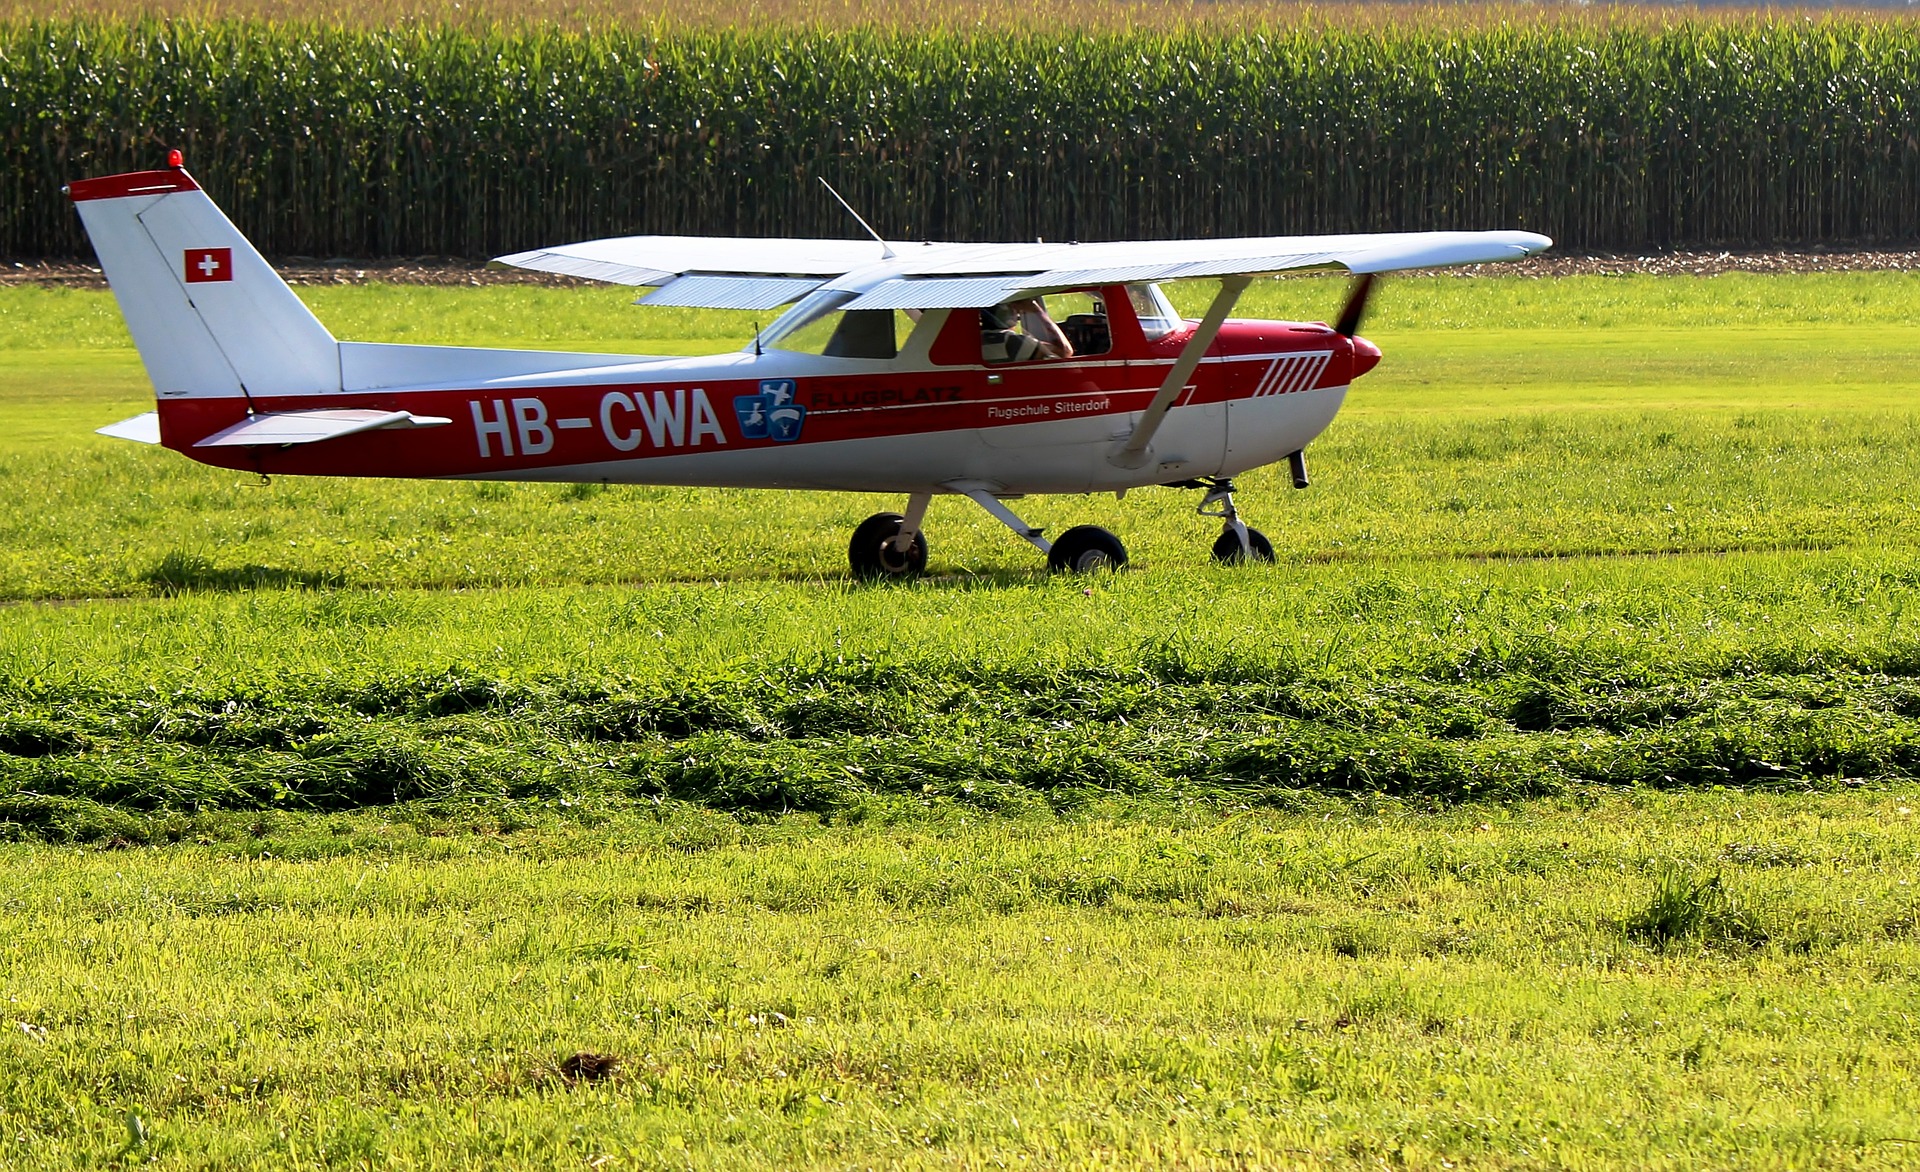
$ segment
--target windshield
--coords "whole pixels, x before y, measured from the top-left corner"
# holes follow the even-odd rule
[[[1157,284],[1137,284],[1127,286],[1127,292],[1145,337],[1149,342],[1164,337],[1180,328],[1183,322],[1173,309]]]
[[[815,324],[854,297],[854,292],[821,289],[813,292],[804,297],[762,331],[757,340],[759,345],[766,348],[792,349],[797,347],[781,344],[797,332]]]
[[[773,323],[757,339],[759,347],[842,358],[891,359],[898,355],[900,342],[913,330],[913,319],[899,310],[846,310],[842,308],[859,294],[840,290],[819,290],[805,297]]]

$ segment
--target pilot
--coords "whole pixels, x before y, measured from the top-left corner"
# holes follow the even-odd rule
[[[980,310],[983,358],[988,364],[1043,359],[1062,359],[1074,357],[1074,349],[1062,330],[1049,316],[1039,297],[994,306]]]

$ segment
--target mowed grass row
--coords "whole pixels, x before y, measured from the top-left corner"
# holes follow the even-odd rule
[[[442,14],[381,24],[140,18],[0,21],[0,256],[84,255],[85,243],[59,189],[74,178],[153,166],[175,145],[262,248],[315,256],[494,255],[571,240],[639,232],[815,236],[842,234],[849,221],[815,181],[828,178],[891,239],[1141,239],[1388,230],[1528,228],[1581,248],[1911,240],[1920,230],[1915,193],[1916,25],[1906,17],[1754,15],[1613,21],[1518,12],[1393,22],[1251,12],[1181,25],[1115,5],[1105,24],[1005,14],[933,28],[878,27],[884,12],[841,28],[776,23],[747,29],[641,23],[631,13],[499,26]]]

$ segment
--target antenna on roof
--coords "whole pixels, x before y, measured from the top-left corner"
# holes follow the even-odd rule
[[[839,203],[860,225],[866,232],[883,246],[882,259],[895,259],[895,254],[891,247],[840,194],[824,177],[819,177],[820,181]]]

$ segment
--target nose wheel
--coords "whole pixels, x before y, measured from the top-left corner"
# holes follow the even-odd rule
[[[1234,486],[1230,477],[1216,480],[1198,482],[1196,486],[1206,489],[1206,495],[1196,511],[1200,516],[1217,517],[1223,520],[1222,532],[1213,544],[1212,555],[1217,562],[1229,565],[1257,562],[1271,563],[1275,560],[1274,548],[1268,538],[1258,530],[1246,525],[1239,515],[1233,501]]]
[[[1257,529],[1245,527],[1245,543],[1243,547],[1241,535],[1230,528],[1223,532],[1214,542],[1212,553],[1215,560],[1223,564],[1230,565],[1251,561],[1262,562],[1271,562],[1275,560],[1275,554],[1269,539]]]

